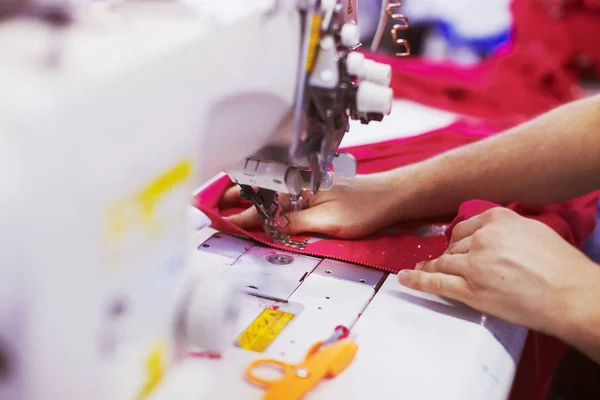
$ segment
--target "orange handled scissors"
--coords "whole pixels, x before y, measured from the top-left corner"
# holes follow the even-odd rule
[[[332,378],[340,374],[353,360],[358,349],[358,345],[352,340],[347,338],[348,330],[344,327],[338,327],[335,334],[328,340],[315,343],[308,351],[303,362],[296,364],[290,364],[274,359],[261,359],[253,361],[246,369],[246,378],[253,384],[267,389],[263,400],[300,400],[323,379]],[[254,374],[254,369],[261,366],[275,367],[283,372],[282,378],[271,380],[262,378]]]

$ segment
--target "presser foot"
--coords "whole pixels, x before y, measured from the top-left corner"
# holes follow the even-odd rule
[[[292,239],[286,234],[277,228],[270,225],[269,221],[265,221],[264,228],[266,235],[273,238],[274,243],[282,245],[299,250],[303,250],[308,242],[308,238],[303,241],[296,241]]]
[[[304,249],[309,239],[302,241],[296,241],[290,238],[283,230],[289,225],[290,221],[277,199],[277,194],[275,191],[264,189],[255,190],[251,187],[247,185],[241,185],[241,195],[242,199],[250,200],[253,204],[264,221],[264,231],[267,236],[273,238],[274,243],[300,250]]]

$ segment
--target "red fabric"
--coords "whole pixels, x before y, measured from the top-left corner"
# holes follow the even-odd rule
[[[582,0],[583,5],[589,9],[592,10],[599,10],[600,8],[600,1],[596,0]]]
[[[600,75],[600,8],[591,6],[594,1],[575,1],[561,6],[559,14],[555,11],[557,1],[516,0],[512,2],[513,32],[510,43],[500,48],[489,58],[476,65],[465,67],[450,62],[430,63],[421,59],[400,59],[380,54],[367,56],[378,61],[390,64],[393,68],[392,86],[396,97],[410,99],[439,108],[495,121],[499,127],[512,126],[566,102],[574,100],[581,96],[578,77],[584,72]]]
[[[520,214],[544,223],[552,228],[564,238],[569,243],[577,247],[581,246],[595,227],[595,219],[590,216],[590,212],[595,212],[598,193],[593,193],[573,200],[542,207],[538,206],[533,206],[522,203],[514,203],[509,205],[508,208]],[[450,239],[453,228],[459,223],[472,217],[480,214],[492,208],[501,206],[482,200],[474,200],[463,203],[459,208],[458,215],[448,227],[445,233],[448,240]]]
[[[542,47],[533,46],[535,51],[530,48],[516,48],[508,44],[488,59],[476,65],[465,67],[450,63],[434,64],[418,59],[398,59],[385,55],[374,55],[369,58],[392,65],[393,73],[391,85],[397,98],[404,98],[420,102],[434,107],[495,121],[502,127],[515,125],[556,106],[579,97],[577,81],[573,75],[560,73],[560,66],[552,52]],[[540,59],[545,61],[538,65]]]
[[[441,221],[431,222],[412,222],[392,227],[372,236],[358,240],[343,240],[331,238],[323,238],[309,245],[301,253],[343,260],[393,272],[408,268],[412,269],[417,262],[438,257],[445,250],[447,242],[443,232],[448,225]],[[394,140],[382,143],[345,149],[354,154],[358,161],[358,173],[365,174],[387,170],[428,158],[446,150],[479,140],[495,132],[488,126],[463,121],[442,129],[413,138]],[[564,350],[564,345],[554,339],[535,333],[529,333],[513,387],[512,400],[542,400],[548,391],[552,375]],[[573,200],[545,207],[535,207],[520,203],[511,203],[508,207],[523,215],[543,221],[576,247],[580,246],[594,228],[597,194],[591,194]],[[219,210],[218,205],[222,194],[232,184],[226,177],[205,188],[196,198],[196,205],[211,218],[214,228],[228,232],[241,233],[276,248],[294,251],[274,244],[262,231],[246,232],[221,217],[242,211],[238,209]],[[462,205],[456,218],[449,227],[465,219],[478,214],[495,205],[481,201],[471,201]]]

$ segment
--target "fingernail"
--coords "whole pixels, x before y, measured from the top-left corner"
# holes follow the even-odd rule
[[[416,264],[414,269],[417,270],[419,270],[423,267],[424,263],[425,262],[420,262]]]
[[[403,284],[403,285],[408,283],[410,280],[410,271],[404,270],[403,270],[398,273],[398,279],[399,283]]]

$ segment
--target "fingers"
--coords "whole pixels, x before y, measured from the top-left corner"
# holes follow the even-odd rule
[[[418,270],[401,270],[398,275],[398,281],[403,285],[409,288],[432,294],[446,297],[460,301],[468,297],[469,288],[466,282],[463,278],[453,275],[448,275],[441,273],[431,273]]]
[[[452,237],[449,246],[467,237],[472,235],[481,228],[489,224],[494,224],[501,223],[505,221],[512,221],[516,218],[522,218],[518,214],[511,210],[501,207],[494,207],[478,215],[456,225],[452,233]]]
[[[454,243],[474,234],[478,230],[484,226],[486,222],[482,215],[482,214],[459,223],[455,226],[452,232],[452,236],[449,245],[450,248]]]
[[[241,189],[239,185],[234,185],[225,191],[225,192],[221,198],[219,204],[219,208],[223,209],[230,208],[236,206],[240,204],[242,200],[240,196],[240,189]]]
[[[308,232],[322,232],[319,221],[323,218],[323,214],[322,210],[310,209],[291,213],[290,194],[280,194],[277,199],[291,222],[285,230],[290,235]],[[226,217],[227,220],[247,230],[257,228],[263,225],[263,220],[253,205],[241,213]],[[223,195],[219,204],[220,208],[227,208],[239,206],[242,201],[239,186],[235,186],[228,189]],[[308,206],[308,202],[312,197],[307,192],[303,192],[303,203],[302,207]]]
[[[308,209],[292,213],[287,213],[290,222],[284,231],[289,235],[295,235],[308,232],[319,233],[328,233],[326,226],[323,222],[323,213],[318,209]],[[263,220],[254,207],[251,207],[241,213],[226,217],[227,220],[237,225],[243,229],[250,230],[263,226]]]
[[[251,207],[240,213],[224,218],[233,223],[246,230],[250,230],[259,227],[263,225],[263,220],[253,205]]]
[[[281,205],[285,211],[290,222],[285,229],[286,234],[292,235],[309,232],[323,232],[323,221],[328,219],[321,209],[317,208],[307,209],[296,212],[289,212],[290,204],[289,195],[282,195],[279,199]],[[240,213],[225,218],[230,221],[242,228],[248,230],[263,226],[264,221],[257,211],[255,207],[252,206]],[[230,192],[226,201],[235,201],[236,193]],[[239,200],[239,190],[237,196]]]
[[[458,241],[453,242],[448,248],[444,254],[467,254],[470,250],[472,246],[473,236],[469,236],[465,238]]]
[[[445,254],[434,260],[420,263],[415,268],[415,270],[431,273],[441,273],[462,276],[467,271],[468,261],[466,254]]]

